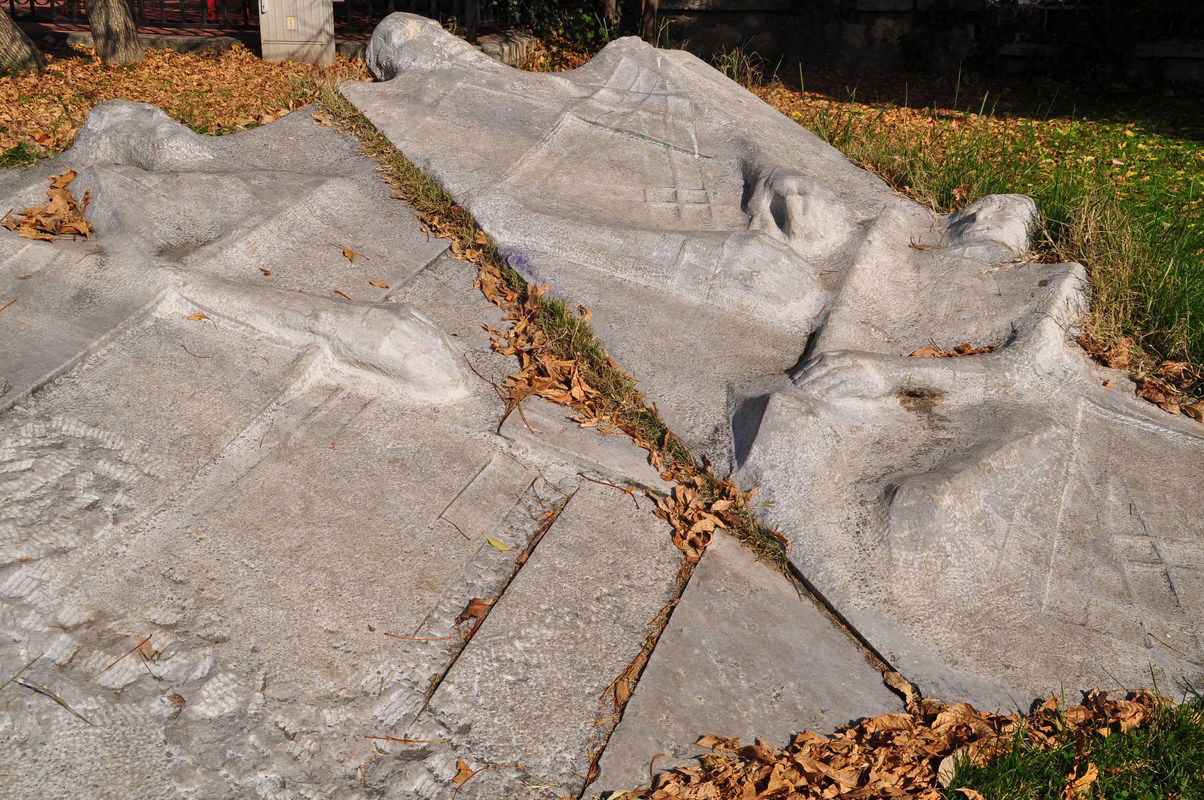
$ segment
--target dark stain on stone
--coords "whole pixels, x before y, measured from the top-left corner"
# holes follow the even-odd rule
[[[917,413],[926,414],[933,414],[940,399],[944,395],[940,390],[924,387],[907,387],[897,391],[897,396],[902,407],[906,410]]]

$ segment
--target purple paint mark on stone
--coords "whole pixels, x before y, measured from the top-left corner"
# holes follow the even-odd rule
[[[536,274],[527,256],[517,249],[510,249],[506,251],[504,256],[508,265],[522,276],[524,280],[530,283],[536,282]]]

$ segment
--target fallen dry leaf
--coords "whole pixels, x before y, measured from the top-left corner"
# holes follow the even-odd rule
[[[313,112],[311,116],[315,125],[326,126],[331,126],[334,124],[330,116],[322,112]]]
[[[271,276],[272,274],[271,270],[263,267],[259,267],[259,271],[265,276]]]
[[[1132,362],[1132,355],[1134,344],[1131,338],[1120,338],[1107,345],[1104,344],[1088,333],[1083,333],[1077,337],[1077,342],[1085,350],[1106,366],[1116,369],[1128,369]]]
[[[369,280],[368,283],[373,286],[382,289],[388,289],[389,285],[383,281],[377,280]]]
[[[1160,698],[1141,690],[1122,700],[1110,700],[1106,692],[1090,691],[1080,706],[1065,707],[1052,697],[1027,716],[1006,716],[977,710],[965,703],[949,705],[934,700],[916,699],[905,713],[892,713],[845,727],[828,736],[809,731],[798,734],[781,749],[763,743],[742,746],[738,739],[707,735],[696,742],[714,751],[698,758],[698,763],[658,774],[649,788],[631,793],[640,800],[833,800],[844,797],[866,800],[881,798],[937,800],[944,796],[939,787],[949,784],[955,764],[962,761],[979,766],[1008,752],[1022,730],[1030,745],[1042,748],[1057,747],[1070,737],[1103,735],[1151,722],[1156,716]],[[1067,776],[1067,786],[1077,793],[1064,799],[1072,800],[1091,785],[1099,773],[1089,764],[1081,777],[1077,769]],[[977,790],[958,789],[966,800],[983,800]]]
[[[366,260],[370,259],[362,254],[348,246],[344,246],[342,249],[343,256],[353,263],[359,258]]]
[[[1200,423],[1204,423],[1204,400],[1187,406],[1182,409],[1183,413]]]
[[[474,620],[470,633],[475,631],[480,625],[484,618],[495,603],[497,598],[492,598],[484,599],[477,597],[473,597],[469,602],[463,611],[457,617],[454,624],[458,626],[469,620]]]
[[[738,746],[733,747],[732,740],[721,738],[710,733],[699,738],[696,742],[697,745],[705,748],[731,752],[738,750]]]
[[[1181,361],[1172,361],[1168,360],[1162,362],[1157,373],[1171,380],[1178,381],[1183,379],[1190,371],[1191,366],[1189,362]]]
[[[1090,787],[1097,779],[1099,774],[1098,769],[1094,763],[1089,761],[1083,775],[1076,777],[1077,768],[1072,770],[1066,777],[1067,782],[1062,795],[1063,800],[1073,800],[1089,793]]]
[[[452,782],[459,786],[463,784],[476,774],[476,771],[470,767],[467,763],[462,760],[457,760],[456,766],[457,771],[456,775],[452,777]]]
[[[1152,376],[1145,376],[1137,379],[1137,396],[1147,400],[1168,410],[1167,406],[1175,405],[1177,411],[1177,402],[1181,395],[1178,389],[1166,381]]]
[[[504,552],[508,552],[513,550],[514,548],[485,533],[484,537],[490,546],[499,551]]]
[[[210,318],[203,312],[198,311],[191,314],[185,318],[190,321],[196,321],[207,320]]]
[[[957,767],[957,763],[960,758],[964,758],[964,752],[960,750],[942,758],[938,765],[936,779],[938,784],[942,787],[947,788],[952,781]]]
[[[336,289],[337,290],[332,290],[334,294],[348,300],[353,300],[350,296],[341,291]]]
[[[989,353],[997,349],[997,345],[987,345],[979,347],[973,346],[968,343],[962,343],[951,349],[944,349],[931,346],[922,347],[908,354],[912,357],[925,358],[946,358],[968,356]]]
[[[914,684],[909,681],[900,673],[896,671],[887,671],[883,673],[884,683],[901,694],[904,697],[905,705],[909,710],[916,705],[921,698],[919,693]]]
[[[47,192],[48,201],[44,204],[27,208],[17,214],[7,213],[0,222],[8,229],[17,232],[19,236],[35,240],[54,241],[63,236],[88,238],[93,230],[85,214],[91,199],[90,191],[85,191],[82,202],[78,202],[68,185],[77,178],[77,172],[69,169],[50,178],[50,186]]]

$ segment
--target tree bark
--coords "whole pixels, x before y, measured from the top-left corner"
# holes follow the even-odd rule
[[[134,23],[128,0],[86,0],[87,15],[97,53],[105,64],[120,64],[141,61],[143,53],[143,48]]]
[[[642,35],[645,40],[651,40],[656,34],[656,22],[658,7],[658,0],[642,0]]]
[[[603,13],[604,19],[611,28],[616,24],[618,15],[617,0],[604,0]]]
[[[464,18],[463,23],[465,28],[467,41],[475,42],[477,38],[477,30],[480,14],[480,0],[465,0],[464,5]]]
[[[6,10],[0,6],[0,70],[19,70],[34,69],[41,70],[46,67],[45,57],[32,41],[18,26]]]

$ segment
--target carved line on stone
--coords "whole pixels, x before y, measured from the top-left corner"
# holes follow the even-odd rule
[[[463,399],[470,394],[470,381],[453,342],[439,328],[412,306],[400,304],[342,302],[291,291],[247,287],[217,281],[207,284],[193,282],[177,287],[178,298],[241,328],[293,344],[318,347],[333,367],[426,403],[452,403]]]
[[[150,317],[160,312],[169,297],[169,292],[163,291],[114,327],[94,340],[83,350],[31,384],[26,390],[14,395],[0,405],[0,414],[4,414],[19,403],[29,398],[36,392],[53,382],[108,346],[112,341]]]

